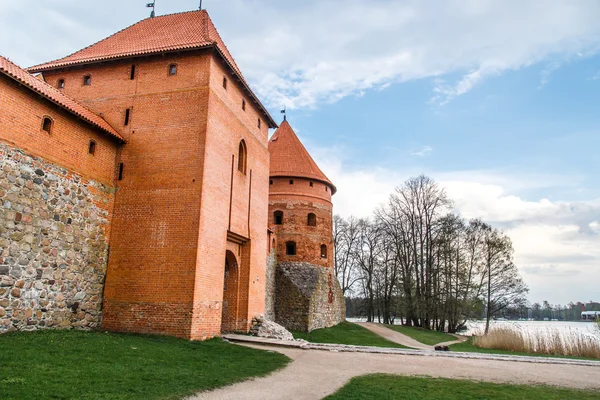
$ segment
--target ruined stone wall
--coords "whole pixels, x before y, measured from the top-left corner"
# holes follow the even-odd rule
[[[276,317],[275,321],[290,330],[309,332],[313,330],[333,326],[345,320],[345,304],[341,289],[332,269],[326,267],[316,266],[308,263],[290,262],[278,263],[276,274],[276,296],[275,311]]]
[[[264,316],[266,320],[271,321],[275,321],[275,303],[276,289],[275,285],[276,277],[276,260],[275,251],[273,248],[270,253],[267,257],[266,272],[265,299],[265,312]]]
[[[29,155],[24,151],[0,142],[0,333],[18,330],[33,330],[45,328],[93,328],[100,325],[102,296],[108,254],[108,230],[114,198],[114,190],[96,181],[89,180],[42,158]]]

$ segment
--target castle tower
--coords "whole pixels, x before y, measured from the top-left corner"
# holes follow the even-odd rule
[[[337,189],[319,168],[298,138],[289,123],[285,120],[269,141],[270,164],[269,217],[269,227],[273,235],[271,239],[272,261],[275,265],[275,298],[273,306],[275,321],[289,329],[307,331],[335,325],[345,319],[344,299],[333,270],[332,208],[331,197]]]
[[[110,232],[110,251],[104,290],[102,328],[107,330],[172,335],[192,339],[202,339],[233,331],[247,331],[253,316],[264,313],[267,242],[265,233],[268,209],[268,129],[277,125],[249,87],[207,13],[203,10],[161,16],[145,19],[101,41],[62,59],[30,68],[29,72],[41,72],[45,81],[82,103],[115,127],[126,143],[119,148],[114,167],[115,200]]]

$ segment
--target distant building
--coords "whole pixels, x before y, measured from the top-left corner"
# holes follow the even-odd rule
[[[330,197],[336,189],[323,174],[308,177],[303,164],[293,164],[285,177],[307,186],[278,192],[268,179],[284,179],[272,173],[267,129],[278,127],[245,80],[205,10],[148,18],[65,58],[23,70],[6,59],[0,60],[0,332],[60,327],[100,327],[109,330],[170,335],[201,340],[228,331],[248,331],[253,316],[266,313],[274,318],[277,302],[288,300],[287,292],[276,287],[275,264],[302,260],[327,281],[306,304],[286,312],[320,322],[303,324],[305,330],[337,323],[341,318],[324,316],[339,302],[337,280],[333,277]],[[286,220],[281,227],[274,226],[272,207],[285,203]],[[304,230],[289,224],[293,215],[300,219],[300,209],[307,224]],[[296,242],[296,258],[281,246]],[[292,128],[285,121],[280,129]],[[39,80],[30,73],[40,73]]]
[[[600,318],[600,311],[583,311],[581,314],[581,319],[584,320],[589,320],[593,321]]]

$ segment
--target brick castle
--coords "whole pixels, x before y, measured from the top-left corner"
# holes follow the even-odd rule
[[[0,332],[49,328],[101,328],[107,330],[171,335],[191,339],[203,339],[231,331],[248,331],[253,318],[261,314],[289,328],[307,331],[336,324],[344,320],[344,300],[333,270],[332,215],[331,197],[337,189],[322,173],[285,119],[269,141],[269,129],[278,126],[249,86],[205,10],[148,18],[69,56],[24,70],[0,56]]]

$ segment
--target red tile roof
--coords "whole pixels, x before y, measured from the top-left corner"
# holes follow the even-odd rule
[[[288,122],[284,120],[272,137],[269,142],[270,162],[270,177],[296,177],[312,179],[328,184],[331,188],[333,195],[337,190],[333,184],[319,168],[299,139]]]
[[[214,47],[248,91],[265,115],[271,128],[277,126],[268,112],[251,90],[243,77],[241,72],[220,36],[206,11],[202,10],[147,18],[69,56],[53,61],[28,68],[29,72],[41,72],[70,66],[145,55],[178,51],[194,50]]]
[[[87,108],[48,84],[29,73],[4,57],[0,56],[0,73],[5,75],[63,108],[64,109],[123,142],[126,142],[121,135],[102,118]]]

